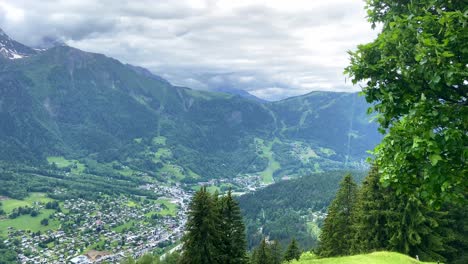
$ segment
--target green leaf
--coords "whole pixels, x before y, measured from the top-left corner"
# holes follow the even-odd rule
[[[429,156],[429,158],[431,162],[432,166],[438,165],[436,164],[443,159],[442,158],[440,155],[436,154],[433,154]]]

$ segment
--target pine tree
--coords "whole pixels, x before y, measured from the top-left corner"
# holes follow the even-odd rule
[[[319,255],[323,257],[338,256],[350,254],[353,235],[352,220],[352,213],[355,205],[357,193],[357,185],[353,180],[351,174],[347,174],[340,184],[340,187],[335,198],[332,202],[328,210],[328,214],[325,220],[320,237],[320,245],[318,249]]]
[[[446,244],[452,240],[450,228],[448,228],[449,220],[446,218],[447,212],[437,211],[431,209],[415,196],[398,195],[394,195],[394,199],[390,200],[390,209],[392,213],[389,218],[387,225],[391,236],[389,240],[389,250],[400,252],[412,256],[418,255],[421,260],[428,261],[445,261],[444,253],[451,248]]]
[[[456,221],[456,217],[452,216],[447,212],[433,209],[417,198],[417,192],[411,196],[404,194],[398,194],[389,187],[381,186],[377,168],[372,168],[359,193],[353,218],[354,236],[352,248],[352,253],[363,253],[380,250],[386,250],[397,251],[414,257],[418,255],[421,260],[443,261],[455,259],[453,254],[464,247],[455,241],[461,241],[457,235],[464,229],[459,226],[451,226],[456,222],[463,226],[462,222]]]
[[[258,247],[253,251],[251,263],[254,264],[271,264],[272,262],[271,254],[271,250],[268,244],[267,243],[265,238],[263,238]]]
[[[232,196],[231,190],[229,190],[226,196],[220,199],[218,207],[220,211],[220,228],[221,246],[220,257],[222,263],[231,264],[241,264],[247,262],[246,253],[246,238],[245,229],[240,208],[237,201]]]
[[[290,262],[288,261],[292,261],[294,259],[299,260],[300,256],[301,256],[301,252],[295,238],[293,238],[287,249],[285,253],[284,260]]]
[[[220,242],[219,231],[217,228],[219,221],[218,211],[211,195],[206,189],[206,187],[202,187],[199,191],[196,192],[189,206],[188,220],[186,226],[186,233],[183,238],[183,253],[181,263],[188,264],[211,264],[222,263],[219,261],[220,249]]]
[[[377,167],[372,167],[363,183],[361,188],[358,192],[357,200],[355,209],[353,212],[353,220],[354,236],[351,247],[351,253],[355,254],[364,253],[372,251],[388,249],[389,231],[387,227],[386,228],[389,213],[388,196],[394,193],[389,193],[389,189],[381,186]]]
[[[281,245],[278,240],[274,240],[271,244],[270,246],[271,256],[271,264],[281,264],[283,259],[282,248],[281,250]]]

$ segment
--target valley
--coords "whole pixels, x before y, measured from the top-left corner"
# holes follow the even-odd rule
[[[316,92],[275,102],[258,100],[245,93],[235,94],[202,91],[176,86],[145,69],[126,64],[101,54],[86,52],[63,44],[45,50],[23,53],[21,59],[11,59],[16,53],[0,57],[0,179],[1,206],[0,211],[0,239],[24,263],[61,263],[88,254],[87,258],[99,262],[104,261],[117,262],[126,256],[140,257],[146,253],[164,254],[180,243],[186,220],[186,211],[191,195],[203,185],[212,193],[232,191],[241,200],[250,199],[252,193],[307,176],[315,177],[318,186],[326,180],[324,173],[339,170],[368,170],[366,151],[373,148],[381,138],[376,125],[365,113],[369,105],[355,93]],[[263,235],[286,242],[286,237],[303,232],[299,239],[306,248],[314,245],[329,197],[320,200],[315,193],[307,200],[309,204],[296,207],[285,206],[278,216],[260,193],[257,199],[266,205],[259,209],[254,201],[242,207],[246,218],[250,249]],[[339,178],[335,172],[327,191],[327,195],[335,190]],[[291,220],[297,221],[296,227],[280,230]],[[18,45],[3,33],[0,40]]]

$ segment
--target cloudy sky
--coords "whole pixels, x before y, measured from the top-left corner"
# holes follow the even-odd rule
[[[359,89],[345,82],[343,71],[348,62],[347,50],[355,49],[357,44],[371,41],[377,34],[365,20],[364,0],[168,0],[40,0],[0,0],[0,27],[13,38],[28,45],[38,46],[47,38],[59,39],[70,45],[86,51],[102,53],[128,63],[145,67],[175,84],[201,89],[233,88],[246,90],[259,97],[270,100],[275,100],[316,90],[355,91]]]

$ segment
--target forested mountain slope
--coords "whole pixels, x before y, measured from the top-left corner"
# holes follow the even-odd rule
[[[107,174],[120,173],[118,168],[127,167],[163,178],[169,174],[180,180],[184,178],[188,181],[250,174],[262,176],[267,183],[284,176],[298,176],[310,173],[346,167],[360,167],[362,161],[380,138],[374,125],[364,113],[368,106],[357,94],[335,93],[314,93],[273,103],[264,103],[229,94],[200,91],[175,86],[142,68],[124,64],[104,55],[86,52],[67,46],[57,46],[28,57],[14,60],[0,58],[0,160],[5,164],[26,164],[36,166],[48,166],[52,157],[61,157],[82,162],[85,168],[90,169],[90,159],[98,165],[115,168]]]
[[[271,240],[279,240],[285,247],[291,238],[295,237],[304,249],[308,249],[317,244],[318,238],[318,229],[324,219],[327,208],[334,197],[339,186],[339,183],[347,172],[345,171],[329,171],[331,172],[318,173],[287,181],[282,181],[255,192],[240,196],[238,200],[242,210],[246,224],[248,241],[249,248],[258,245],[262,237],[267,237]],[[365,172],[359,171],[355,171],[351,173],[355,180],[359,182],[364,178]]]

